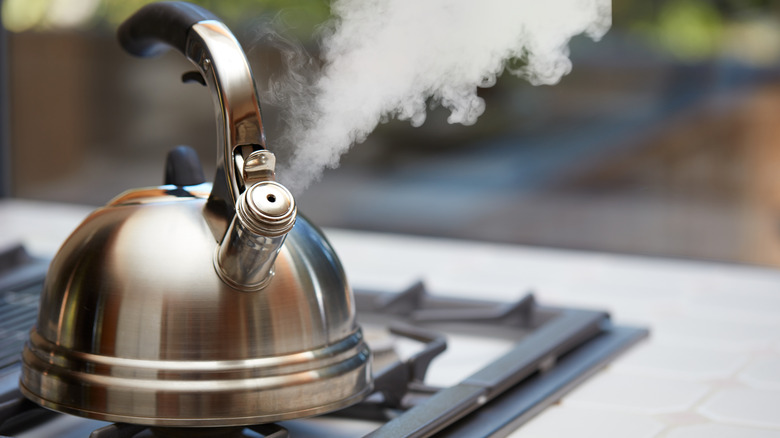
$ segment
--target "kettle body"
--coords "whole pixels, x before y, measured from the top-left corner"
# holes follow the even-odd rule
[[[214,241],[201,213],[208,195],[209,184],[193,187],[165,186],[128,192],[90,215],[65,243],[52,262],[43,291],[38,322],[24,351],[23,392],[39,404],[57,410],[104,420],[166,426],[213,426],[260,423],[327,412],[359,401],[370,388],[369,352],[356,325],[351,291],[337,256],[321,232],[302,217],[296,222],[276,260],[273,278],[258,292],[239,291],[222,282],[213,267]]]

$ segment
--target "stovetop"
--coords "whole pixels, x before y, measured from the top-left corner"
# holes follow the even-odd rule
[[[400,291],[355,290],[358,318],[374,354],[375,392],[361,403],[326,416],[256,426],[230,431],[234,436],[255,437],[423,437],[428,436],[459,437],[506,436],[604,366],[617,355],[647,335],[646,329],[614,325],[607,313],[601,311],[541,305],[530,292],[513,302],[462,299],[429,294],[423,282],[417,282]],[[18,437],[65,436],[103,438],[112,437],[139,438],[151,436],[182,436],[181,430],[161,429],[151,431],[141,426],[105,423],[47,411],[24,399],[18,391],[19,354],[37,314],[38,299],[46,269],[46,261],[29,257],[20,246],[0,255],[0,362],[0,435]],[[184,436],[196,436],[194,430],[185,430]]]

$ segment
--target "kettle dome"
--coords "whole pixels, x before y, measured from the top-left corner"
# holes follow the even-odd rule
[[[104,420],[167,426],[237,425],[272,421],[322,413],[354,403],[371,390],[369,352],[356,321],[351,292],[338,258],[320,231],[300,216],[275,261],[273,277],[264,289],[249,292],[232,288],[220,279],[213,265],[216,243],[202,212],[210,186],[182,187],[167,186],[130,191],[95,212],[69,237],[53,260],[43,290],[38,321],[25,348],[22,390],[34,401],[54,409]]]

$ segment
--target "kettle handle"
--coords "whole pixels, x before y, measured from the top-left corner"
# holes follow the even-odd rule
[[[210,12],[198,6],[184,2],[163,2],[148,4],[140,9],[123,23],[118,30],[119,43],[131,54],[144,57],[157,55],[169,47],[173,47],[185,55],[197,68],[204,81],[210,89],[217,118],[217,153],[216,174],[213,186],[204,214],[217,242],[221,242],[234,215],[238,197],[246,188],[244,177],[244,163],[251,162],[250,154],[265,149],[265,140],[260,107],[254,80],[249,64],[240,45],[229,29]]]
[[[183,2],[160,2],[142,8],[121,24],[118,30],[118,39],[123,48],[131,54],[142,57],[154,56],[165,51],[171,46],[180,52],[185,53],[187,38],[190,28],[195,24],[202,21],[211,20],[220,21],[215,15],[199,6]]]

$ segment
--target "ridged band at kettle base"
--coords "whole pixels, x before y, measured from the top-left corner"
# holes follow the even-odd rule
[[[332,345],[320,349],[280,356],[241,360],[211,361],[170,361],[127,359],[79,352],[62,348],[41,336],[34,329],[23,353],[24,368],[20,388],[26,396],[43,406],[64,412],[101,420],[170,427],[233,426],[263,423],[326,413],[358,402],[371,391],[370,352],[359,329],[350,336]]]

